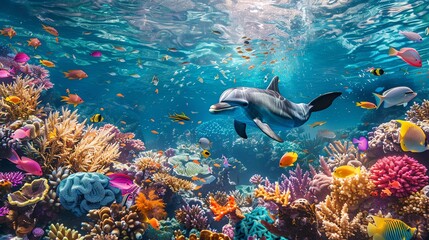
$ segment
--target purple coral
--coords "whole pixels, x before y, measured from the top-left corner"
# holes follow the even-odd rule
[[[6,180],[12,183],[12,186],[16,186],[21,185],[23,180],[25,176],[22,172],[0,172],[0,180]]]
[[[206,212],[198,205],[194,205],[188,206],[190,205],[186,204],[176,211],[176,219],[177,219],[179,223],[183,224],[185,228],[189,230],[194,229],[200,230],[207,229],[208,225],[208,220],[206,214]]]
[[[164,152],[165,156],[169,158],[174,156],[176,155],[175,150],[176,149],[170,148],[166,149]]]
[[[234,228],[231,224],[227,224],[223,226],[222,229],[222,233],[229,237],[230,239],[234,239]]]
[[[32,233],[34,237],[38,239],[39,238],[43,236],[44,234],[44,230],[41,228],[37,227],[33,229]]]
[[[261,184],[264,180],[261,175],[257,174],[254,174],[249,180],[249,182],[255,185],[257,185]]]
[[[290,190],[291,195],[290,202],[300,198],[304,198],[313,203],[316,197],[310,190],[310,185],[311,179],[309,170],[304,172],[298,163],[294,171],[289,171],[290,176],[288,177],[282,173],[281,178],[279,183],[280,189],[285,191]]]
[[[5,206],[1,207],[0,208],[0,217],[6,216],[9,212],[9,208]]]
[[[426,176],[427,168],[416,160],[405,155],[403,156],[391,156],[380,159],[370,168],[370,178],[376,186],[377,191],[382,194],[384,189],[390,190],[392,196],[401,197],[406,197],[417,191],[421,190],[424,186],[428,184],[429,177]],[[395,183],[398,182],[399,186]]]

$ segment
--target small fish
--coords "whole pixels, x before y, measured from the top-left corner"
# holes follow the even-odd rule
[[[103,56],[102,55],[101,51],[93,51],[90,55],[90,56],[99,58],[99,57]]]
[[[221,31],[217,30],[212,30],[212,33],[216,35],[220,35],[223,33]]]
[[[337,178],[345,178],[356,175],[360,174],[360,167],[355,167],[347,165],[342,165],[344,166],[337,167],[334,171],[332,175]]]
[[[26,42],[28,42],[28,46],[31,46],[35,48],[36,50],[37,48],[37,47],[41,46],[41,43],[39,39],[37,38],[31,38]]]
[[[204,137],[200,138],[198,142],[199,146],[203,149],[211,149],[212,145],[212,142],[208,139]]]
[[[95,122],[96,123],[100,122],[104,120],[104,117],[101,116],[101,114],[94,114],[90,119],[91,122]]]
[[[155,130],[151,130],[151,133],[157,135],[159,134],[159,132]]]
[[[320,130],[319,132],[318,130],[317,136],[321,138],[332,139],[333,139],[337,136],[336,135],[334,132],[327,130]]]
[[[199,76],[197,80],[201,83],[204,83],[204,79],[203,78]]]
[[[224,168],[227,168],[231,166],[231,164],[229,164],[228,158],[226,156],[222,155],[223,163],[222,164]]]
[[[178,121],[177,123],[181,125],[182,125],[186,124],[182,121]]]
[[[155,93],[158,94],[159,92],[159,90],[157,89],[155,89]],[[184,123],[182,125],[185,123],[181,122]]]
[[[155,75],[153,76],[151,81],[154,86],[157,86],[159,82],[159,80],[157,76]]]
[[[201,189],[203,185],[198,185],[200,186],[196,186],[193,190],[195,191]]]
[[[71,94],[69,90],[67,89],[68,96],[61,96],[62,100],[60,101],[63,101],[67,103],[67,104],[71,104],[75,107],[80,104],[84,102],[82,98],[76,94]]]
[[[161,59],[161,61],[167,61],[172,58],[172,57],[168,55],[164,55]]]
[[[14,149],[10,148],[11,153],[8,155],[11,155],[7,159],[16,165],[17,168],[22,170],[30,174],[37,176],[42,176],[43,174],[40,164],[34,160],[26,157],[25,156],[19,157],[19,156]]]
[[[91,35],[92,33],[93,32],[85,31],[81,33],[84,35]]]
[[[284,167],[293,166],[293,165],[296,161],[298,157],[298,154],[295,152],[288,152],[284,154],[279,161],[279,167]]]
[[[221,165],[217,163],[214,163],[213,166],[219,168],[221,167]]]
[[[9,36],[10,38],[10,39],[16,35],[16,31],[11,27],[9,28],[2,28],[4,29],[0,30],[0,34],[5,36]]]
[[[120,123],[124,125],[128,124],[124,121],[122,120],[121,120]]]
[[[89,76],[82,70],[70,70],[66,72],[63,72],[65,76],[65,78],[68,78],[70,80],[78,79],[79,80],[83,80],[81,79],[86,78]]]
[[[364,101],[360,102],[356,102],[356,106],[360,107],[364,109],[377,109],[377,105],[376,105],[373,103],[371,102]]]
[[[408,240],[412,239],[417,229],[416,228],[412,228],[402,221],[397,219],[388,218],[384,218],[370,215],[374,221],[374,225],[373,223],[368,223],[367,231],[369,236],[376,240],[392,240],[397,239],[404,240]]]
[[[152,117],[150,120],[151,122],[155,122],[155,121]]]
[[[429,28],[428,26],[425,30],[426,35],[429,35]]]
[[[138,74],[130,74],[131,77],[135,78],[139,78],[142,77]]]
[[[121,93],[117,93],[116,96],[119,97],[124,98],[125,96]]]
[[[0,69],[0,78],[7,78],[11,76],[11,75],[10,71],[9,71],[5,69]]]
[[[392,193],[388,188],[384,188],[381,192],[381,194],[379,195],[386,196],[391,196],[392,194]]]
[[[422,67],[422,61],[420,56],[418,52],[413,48],[401,48],[399,51],[392,47],[390,47],[389,50],[389,56],[396,56],[400,58],[408,64],[415,67]]]
[[[175,48],[168,48],[167,50],[171,52],[177,52],[177,49]]]
[[[248,67],[248,70],[251,70],[255,68],[255,67],[256,66],[252,65]]]
[[[126,61],[124,58],[118,58],[117,61],[122,62],[122,63]]]
[[[31,130],[32,129],[23,127],[16,130],[11,134],[11,138],[14,139],[27,139],[31,137]]]
[[[311,124],[310,123],[310,127],[314,128],[320,126],[321,126],[327,123],[326,121],[319,121],[315,122]]]
[[[389,182],[389,187],[393,188],[394,189],[399,189],[403,186],[397,181],[395,180],[391,182]]]
[[[371,68],[370,67],[369,72],[376,76],[380,76],[384,74],[384,70],[380,68]]]
[[[53,27],[44,25],[42,24],[43,29],[47,32],[56,37],[58,37],[58,35],[59,35],[57,30]]]
[[[48,60],[44,60],[40,59],[39,62],[44,66],[52,68],[55,67],[55,64],[52,62]]]
[[[214,80],[218,80],[219,78],[219,74],[217,74],[214,78]]]
[[[39,55],[34,55],[34,58],[36,59],[40,59],[43,58]]]
[[[208,158],[211,154],[207,149],[203,149],[205,150],[201,151],[201,155],[205,158]]]
[[[353,137],[353,142],[354,144],[358,144],[358,149],[361,151],[366,151],[368,148],[368,140],[364,137],[363,136],[358,139],[354,138]]]
[[[422,128],[411,122],[407,121],[399,120],[395,120],[402,125],[399,132],[401,149],[405,152],[423,152],[429,149],[429,145],[428,147],[427,142],[426,136]]]
[[[377,108],[379,108],[382,103],[384,102],[384,108],[388,108],[394,106],[403,105],[404,107],[407,106],[408,102],[412,100],[413,98],[417,96],[417,93],[416,93],[408,87],[402,86],[401,87],[397,87],[389,89],[385,91],[384,91],[382,95],[376,93],[372,93],[376,99],[377,104]]]
[[[30,57],[26,54],[22,52],[19,52],[15,55],[14,60],[15,62],[20,63],[25,63],[29,61],[30,59]]]
[[[193,181],[198,181],[200,178],[196,176],[194,176],[190,179]]]
[[[13,96],[9,96],[5,98],[5,101],[15,104],[17,104],[21,102],[21,98],[20,98],[17,96],[11,95]]]
[[[423,40],[423,39],[418,33],[407,31],[399,31],[399,34],[402,34],[404,36],[408,39],[415,42],[422,42]]]
[[[184,114],[185,113],[179,114],[175,113],[174,115],[170,115],[169,113],[169,118],[173,120],[174,121],[189,121],[190,119],[189,117]]]
[[[136,50],[131,51],[132,54],[136,54],[140,52],[140,51],[136,49]]]
[[[126,51],[126,49],[124,47],[120,46],[113,46],[113,48],[119,51]]]

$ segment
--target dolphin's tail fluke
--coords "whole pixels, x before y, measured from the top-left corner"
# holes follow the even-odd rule
[[[321,95],[313,100],[309,103],[311,112],[315,112],[323,110],[327,108],[331,105],[334,100],[342,94],[341,92],[331,92],[329,93],[328,93]]]

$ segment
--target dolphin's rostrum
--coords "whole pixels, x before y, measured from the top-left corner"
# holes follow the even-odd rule
[[[342,94],[341,92],[332,92],[324,94],[316,98],[309,103],[294,103],[286,99],[280,94],[278,86],[279,79],[276,75],[272,80],[266,90],[262,89],[243,87],[226,89],[221,95],[218,103],[211,106],[209,110],[213,114],[222,113],[231,113],[239,109],[243,110],[244,114],[238,115],[234,115],[234,126],[238,135],[243,138],[247,138],[246,129],[246,124],[253,123],[263,132],[271,138],[279,142],[284,142],[272,129],[279,129],[299,127],[305,123],[310,117],[311,113],[323,110],[329,107],[336,98]]]

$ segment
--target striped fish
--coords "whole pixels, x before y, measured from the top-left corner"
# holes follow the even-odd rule
[[[410,240],[413,236],[417,228],[412,228],[402,221],[397,219],[387,218],[383,218],[375,216],[371,216],[376,224],[369,223],[367,228],[368,232],[368,235],[373,237],[373,240]]]

